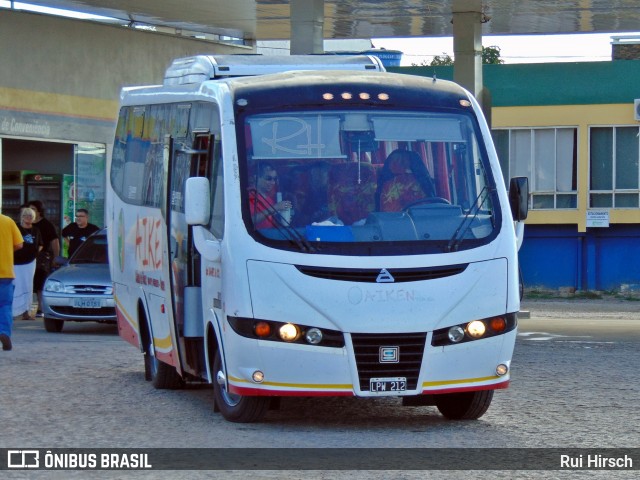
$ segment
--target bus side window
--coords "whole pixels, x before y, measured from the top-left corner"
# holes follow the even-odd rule
[[[213,143],[211,148],[212,156],[212,163],[211,161],[212,170],[209,177],[210,180],[212,204],[210,229],[214,236],[219,239],[223,239],[224,229],[224,184],[223,180],[224,176],[221,143],[218,137],[212,137]]]

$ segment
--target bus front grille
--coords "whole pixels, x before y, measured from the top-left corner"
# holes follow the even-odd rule
[[[360,388],[363,391],[370,391],[370,378],[406,377],[407,381],[407,390],[415,390],[416,388],[424,351],[427,332],[418,333],[386,334],[351,334],[358,371]],[[398,357],[397,362],[383,361],[382,349],[397,348]]]
[[[368,269],[307,266],[296,265],[296,268],[303,274],[317,278],[353,282],[378,283],[382,273],[385,277],[384,283],[390,283],[413,282],[440,279],[460,274],[468,267],[468,264],[453,265],[440,267],[410,268]]]

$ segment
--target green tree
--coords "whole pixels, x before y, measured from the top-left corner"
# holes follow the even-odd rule
[[[503,64],[504,60],[500,58],[500,54],[501,50],[499,46],[492,46],[486,47],[482,46],[482,64]],[[453,65],[454,61],[450,55],[444,53],[441,55],[436,55],[428,65],[426,61],[422,61],[421,65],[412,64],[412,66],[444,66]]]
[[[438,55],[434,56],[433,60],[431,61],[430,66],[442,66],[453,65],[454,63],[453,59],[448,54],[444,53],[443,54],[442,56]],[[426,63],[423,60],[423,64]]]
[[[499,46],[492,46],[486,47],[482,46],[482,64],[502,64],[505,62],[500,57],[500,52],[501,50]]]

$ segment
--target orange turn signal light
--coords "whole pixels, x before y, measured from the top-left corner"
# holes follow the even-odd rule
[[[270,324],[266,322],[260,321],[254,325],[254,330],[255,334],[259,337],[265,338],[270,336],[272,332]]]
[[[493,331],[497,332],[501,332],[505,330],[507,325],[506,326],[506,321],[504,317],[495,317],[490,320],[490,326]]]

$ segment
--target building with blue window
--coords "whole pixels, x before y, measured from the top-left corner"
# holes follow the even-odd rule
[[[490,121],[505,180],[514,176],[528,176],[530,183],[530,210],[520,255],[522,272],[526,288],[556,288],[570,287],[580,290],[640,290],[640,107],[640,60],[616,60],[604,62],[492,65],[483,66],[484,83],[491,100]],[[453,78],[453,67],[406,67],[388,70],[446,79]]]

